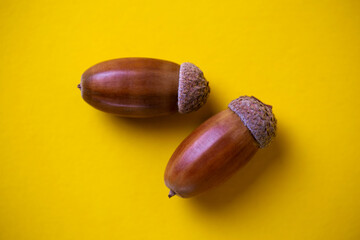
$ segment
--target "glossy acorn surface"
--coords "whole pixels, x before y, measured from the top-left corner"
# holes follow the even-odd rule
[[[241,97],[229,104],[229,108],[215,115],[203,123],[188,136],[178,147],[173,154],[169,161],[165,171],[165,184],[170,190],[169,197],[176,195],[186,198],[194,196],[223,182],[236,172],[241,167],[247,163],[259,148],[267,145],[275,135],[276,125],[276,121],[272,113],[271,107],[262,103],[255,98]],[[255,139],[254,133],[261,135],[260,142]],[[240,112],[242,117],[238,117]],[[249,125],[252,130],[249,130]]]
[[[184,113],[196,110],[202,106],[206,101],[209,90],[208,83],[203,76],[201,70],[191,63],[184,63],[181,65],[171,62],[163,60],[147,58],[122,58],[107,61],[97,64],[85,71],[82,76],[79,86],[83,99],[92,106],[102,111],[126,117],[136,117],[136,118],[160,116],[178,112]],[[186,100],[185,97],[191,97]]]

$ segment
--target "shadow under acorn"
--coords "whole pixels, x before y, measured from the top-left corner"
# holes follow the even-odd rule
[[[221,111],[221,109],[216,109],[215,102],[217,101],[212,98],[209,98],[204,106],[197,111],[185,114],[176,113],[169,115],[157,117],[147,118],[131,118],[121,117],[114,115],[106,115],[107,118],[116,125],[123,127],[132,128],[136,129],[137,131],[141,130],[144,136],[158,137],[162,136],[164,138],[163,141],[167,141],[166,136],[171,132],[181,133],[186,135],[188,134],[206,120],[215,114]]]
[[[201,209],[207,212],[215,212],[231,206],[239,202],[240,198],[245,195],[247,190],[258,180],[259,176],[271,168],[286,164],[284,159],[285,155],[285,151],[288,143],[285,138],[283,129],[278,126],[277,135],[271,144],[267,147],[263,149],[259,149],[253,158],[244,166],[225,182],[197,196],[187,199],[180,199],[186,201],[198,209]],[[174,143],[176,147],[170,150],[171,154],[163,161],[165,170],[166,165],[172,154],[185,137],[206,120],[226,108],[216,106],[217,99],[210,97],[205,105],[197,111],[187,114],[182,114],[176,113],[171,115],[151,118],[129,118],[119,117],[115,115],[101,113],[116,127],[120,128],[119,133],[122,138],[121,130],[125,127],[140,130],[144,136],[163,138],[160,142],[165,142],[169,141],[166,137],[170,132],[177,133],[182,136]],[[164,197],[167,197],[168,192],[164,192]]]
[[[276,137],[270,145],[263,149],[259,149],[253,158],[249,160],[250,161],[225,182],[201,194],[190,199],[190,203],[203,210],[209,212],[214,211],[212,212],[220,211],[225,208],[237,203],[245,196],[247,191],[259,178],[261,174],[263,174],[271,168],[276,167],[281,167],[286,163],[284,159],[285,155],[285,151],[287,143],[284,138],[282,131],[278,131]]]

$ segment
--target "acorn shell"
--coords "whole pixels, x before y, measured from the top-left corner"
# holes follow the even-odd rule
[[[157,59],[145,58],[120,58],[98,63],[87,70],[83,73],[79,87],[81,91],[83,99],[92,106],[103,111],[125,117],[134,117],[139,118],[152,117],[166,115],[177,112],[186,113],[199,109],[206,101],[209,91],[208,83],[205,79],[201,70],[191,63],[185,63],[181,65],[171,62]]]
[[[194,196],[211,188],[216,186],[225,181],[235,173],[240,168],[247,163],[259,148],[257,143],[248,129],[237,115],[228,108],[208,119],[192,132],[177,148],[171,157],[167,165],[164,176],[165,185],[170,189],[169,197],[176,195],[185,198]]]
[[[186,198],[194,196],[223,182],[249,161],[259,148],[267,146],[275,135],[276,127],[276,120],[272,112],[271,106],[264,104],[256,98],[244,96],[233,101],[229,104],[229,108],[211,117],[197,128],[180,144],[171,157],[166,168],[164,178],[166,186],[170,189],[169,197],[176,195]]]

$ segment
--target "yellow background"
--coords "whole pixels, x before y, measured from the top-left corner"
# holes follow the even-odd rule
[[[360,132],[360,2],[356,0],[300,1],[197,1],[193,0],[171,1],[107,1],[4,1],[0,3],[0,240],[81,239],[255,239],[329,239],[360,240],[360,144],[358,136]],[[278,120],[278,136],[269,148],[259,151],[249,164],[224,185],[193,199],[167,198],[168,191],[163,182],[163,173],[168,160],[176,147],[190,132],[211,115],[224,109],[231,100],[245,94],[252,95],[271,105]],[[159,58],[181,63],[190,60],[202,69],[210,83],[212,91],[207,105],[197,113],[144,120],[121,119],[94,109],[83,101],[77,88],[82,73],[89,67],[103,60],[133,56]]]

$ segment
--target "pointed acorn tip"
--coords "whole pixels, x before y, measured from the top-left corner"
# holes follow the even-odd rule
[[[78,88],[81,90],[81,84],[78,84],[77,87]]]
[[[170,198],[176,195],[176,193],[172,190],[170,188],[170,191],[168,195],[169,199]]]

